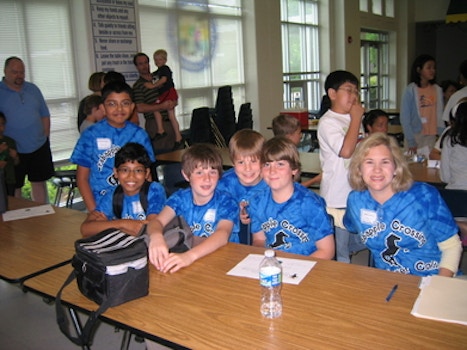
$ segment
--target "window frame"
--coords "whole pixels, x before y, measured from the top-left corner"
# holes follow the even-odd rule
[[[390,34],[387,32],[370,30],[362,28],[360,36],[361,42],[360,46],[361,50],[361,67],[360,84],[362,101],[367,109],[389,109],[391,104],[390,95],[391,82],[389,72],[389,42]],[[371,67],[371,63],[372,50],[378,53],[377,63],[375,69]],[[370,36],[374,36],[375,39],[371,39]],[[376,84],[372,83],[376,80]]]
[[[319,1],[315,0],[281,0],[281,26],[283,69],[283,97],[285,109],[300,107],[316,112],[320,109],[322,91],[321,86],[321,78],[322,74],[321,69],[319,52],[320,44],[319,38],[320,34],[319,17]],[[298,31],[299,35],[300,46],[301,68],[298,70],[293,70],[290,63],[294,44],[289,42],[289,35],[292,30]],[[295,4],[297,5],[300,16],[293,19],[289,18],[289,7]]]

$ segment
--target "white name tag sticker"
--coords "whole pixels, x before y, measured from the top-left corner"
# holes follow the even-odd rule
[[[203,219],[207,222],[214,222],[216,218],[216,210],[214,209],[208,209],[205,214]]]
[[[98,150],[106,150],[110,148],[111,146],[111,140],[108,138],[97,138],[97,144]]]
[[[132,203],[132,208],[134,213],[139,213],[144,212],[144,210],[140,202],[141,201],[135,201],[133,202]]]
[[[361,209],[360,214],[360,221],[363,223],[372,225],[376,223],[377,219],[377,213],[374,211],[365,209]]]
[[[428,122],[427,118],[423,117],[419,118],[421,119],[422,124],[426,124]]]

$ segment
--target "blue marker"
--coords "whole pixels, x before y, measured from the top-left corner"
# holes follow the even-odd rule
[[[393,296],[396,291],[398,287],[397,283],[391,290],[386,298],[386,302],[389,302]]]

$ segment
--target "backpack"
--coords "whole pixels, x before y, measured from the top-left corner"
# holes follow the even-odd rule
[[[119,219],[121,219],[123,207],[123,200],[124,196],[123,189],[119,184],[115,190],[112,201],[113,212],[115,216]],[[143,185],[140,190],[139,195],[141,205],[145,213],[147,211],[148,203],[147,199],[150,185],[150,182],[145,181]]]

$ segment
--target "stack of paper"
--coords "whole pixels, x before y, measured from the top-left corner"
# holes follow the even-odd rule
[[[421,290],[419,295],[412,309],[411,314],[417,317],[467,325],[467,280],[456,278],[452,278],[437,276],[432,276],[423,278],[420,286]]]
[[[49,203],[44,205],[36,206],[37,207],[24,208],[15,210],[11,210],[3,213],[3,221],[8,221],[21,219],[45,215],[54,214],[55,212],[53,208]]]

